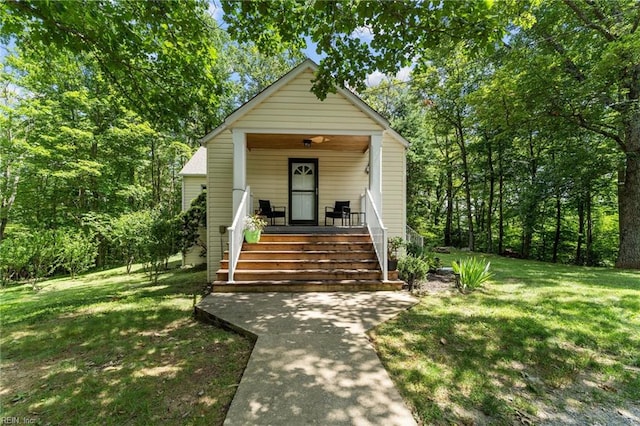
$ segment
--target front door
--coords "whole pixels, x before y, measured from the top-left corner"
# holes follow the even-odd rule
[[[289,159],[289,189],[290,223],[294,225],[318,225],[318,210],[317,206],[318,198],[318,159]]]

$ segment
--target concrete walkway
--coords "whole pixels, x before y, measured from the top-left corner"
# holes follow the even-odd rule
[[[199,315],[226,325],[256,338],[256,343],[224,423],[229,426],[242,425],[416,425],[415,420],[400,396],[364,332],[418,303],[416,299],[404,292],[363,292],[359,293],[218,293],[209,295],[198,304]]]

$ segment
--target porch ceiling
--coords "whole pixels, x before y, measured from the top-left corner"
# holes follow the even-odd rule
[[[369,148],[370,137],[358,135],[330,135],[308,134],[246,134],[248,150],[255,149],[298,149],[348,151],[366,152]],[[306,148],[302,141],[306,139],[312,140],[311,147]]]

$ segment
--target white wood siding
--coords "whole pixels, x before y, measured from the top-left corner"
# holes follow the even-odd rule
[[[208,144],[207,157],[207,195],[207,217],[208,239],[207,245],[208,279],[211,282],[215,280],[216,272],[219,268],[220,260],[220,239],[219,226],[230,227],[232,220],[232,195],[233,173],[233,146],[230,132],[225,131]],[[224,234],[223,238],[225,251],[228,234]]]
[[[405,238],[406,212],[406,164],[405,147],[385,133],[383,137],[382,185],[383,199],[383,210],[382,214],[384,223],[388,230],[389,237],[398,236]]]
[[[202,186],[207,184],[206,180],[206,176],[183,176],[183,186],[182,203],[183,201],[182,210],[184,211],[188,210],[190,206],[192,201],[199,196],[202,190]]]
[[[291,208],[288,204],[289,185],[288,166],[289,158],[303,158],[318,159],[318,172],[319,180],[318,197],[318,221],[320,225],[324,225],[324,206],[333,206],[336,201],[350,200],[352,211],[360,211],[360,197],[368,183],[368,175],[364,172],[368,162],[368,153],[328,151],[308,149],[294,150],[260,150],[256,149],[248,152],[247,165],[247,179],[250,186],[254,200],[254,210],[258,208],[258,199],[269,199],[274,206],[287,206],[287,217]]]
[[[233,127],[259,129],[263,132],[270,129],[283,129],[346,130],[381,131],[381,127],[361,110],[355,106],[341,94],[328,94],[324,101],[318,100],[310,90],[311,86],[310,82],[314,77],[312,71],[304,71],[287,85],[276,92],[235,123]]]

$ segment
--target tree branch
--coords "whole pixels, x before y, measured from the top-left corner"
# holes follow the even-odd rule
[[[607,29],[589,19],[583,10],[578,7],[573,0],[562,0],[576,15],[586,26],[597,31],[598,32],[603,35],[606,40],[610,42],[614,41],[618,38],[607,30]]]
[[[640,6],[638,9],[638,14],[632,26],[630,33],[631,34],[635,33],[635,32],[638,28],[640,24]]]
[[[576,113],[570,116],[570,117],[576,120],[576,122],[579,126],[596,133],[611,139],[615,141],[619,145],[623,152],[626,152],[627,147],[622,138],[618,135],[614,133],[607,130],[602,126],[589,122],[580,113]]]
[[[597,5],[593,0],[584,0],[592,9],[594,14],[598,19],[599,21],[603,23],[607,23],[607,18],[600,8]]]
[[[544,36],[545,36],[544,41],[548,43],[561,57],[563,59],[568,73],[581,83],[585,81],[586,77],[580,69],[567,54],[566,49],[551,36],[545,33]]]

